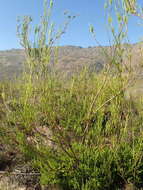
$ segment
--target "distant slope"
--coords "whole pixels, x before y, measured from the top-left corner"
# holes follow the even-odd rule
[[[2,51],[0,51],[0,79],[7,78],[9,79],[14,77],[14,76],[19,74],[19,72],[20,74],[23,68],[23,64],[25,59],[24,51],[23,50],[19,50],[13,49],[12,50]]]
[[[106,59],[101,50],[101,48],[97,47],[88,48],[84,48],[73,46],[63,46],[59,48],[59,54],[58,63],[56,66],[58,70],[62,73],[63,72],[69,74],[76,71],[81,69],[84,66],[89,66],[90,71],[98,71],[102,69]],[[25,60],[25,57],[24,50],[16,49],[11,49],[13,50],[1,51],[0,52],[0,79],[5,78],[11,78],[16,75],[17,75],[21,72],[23,68],[23,64]]]
[[[66,73],[70,75],[70,74],[79,70],[84,66],[87,66],[91,72],[94,71],[100,71],[103,67],[109,60],[107,56],[106,57],[103,48],[109,55],[109,57],[114,54],[114,48],[112,47],[94,47],[84,48],[76,46],[63,46],[59,48],[59,54],[58,63],[56,66],[58,70],[62,73]],[[13,50],[1,51],[0,52],[0,79],[5,78],[3,77],[11,78],[14,76],[20,74],[23,69],[23,64],[25,60],[25,55],[24,50],[16,49],[11,49]],[[140,66],[138,66],[141,61],[143,62],[142,60],[142,56],[140,50],[142,47],[142,45],[136,44],[134,45],[125,45],[127,52],[130,48],[131,52],[132,58],[132,66],[134,67],[134,71],[135,73],[139,73],[139,75],[142,75],[142,70]],[[125,53],[125,57],[124,61],[126,65],[129,63],[129,59]]]

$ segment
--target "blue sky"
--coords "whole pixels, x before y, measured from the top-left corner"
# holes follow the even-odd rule
[[[101,45],[108,45],[107,24],[105,16],[104,5],[105,0],[54,0],[53,20],[57,26],[57,27],[64,22],[64,18],[63,14],[65,10],[69,10],[70,14],[77,14],[79,15],[76,19],[71,22],[65,35],[61,39],[59,45],[74,45],[86,47],[91,46],[95,46],[96,43],[89,32],[89,24],[93,24],[95,28],[97,41],[98,40]],[[34,18],[34,23],[38,23],[39,19],[42,14],[43,6],[43,0],[1,0],[0,13],[0,50],[4,50],[14,48],[21,48],[16,34],[17,17],[19,16],[30,15]],[[129,25],[129,38],[132,43],[137,42],[143,34],[143,28],[137,24],[137,18],[131,18]],[[140,3],[143,0],[139,0]]]

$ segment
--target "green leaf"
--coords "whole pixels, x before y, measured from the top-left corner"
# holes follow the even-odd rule
[[[109,16],[108,19],[108,23],[111,24],[112,22],[112,17]]]
[[[113,0],[109,0],[110,6],[113,2]]]
[[[53,0],[51,0],[50,3],[50,8],[54,7],[53,6]]]
[[[105,10],[106,9],[108,8],[108,4],[106,2],[104,5]]]
[[[91,24],[89,29],[91,33],[94,33],[94,29],[93,24],[92,26]]]
[[[117,13],[117,18],[120,23],[122,21],[122,17],[120,13]]]

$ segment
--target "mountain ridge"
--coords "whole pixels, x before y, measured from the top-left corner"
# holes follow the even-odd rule
[[[98,46],[90,47],[84,48],[86,47],[67,45],[69,46],[61,46],[59,47],[58,58],[58,64],[56,65],[57,69],[61,72],[66,72],[70,74],[79,70],[84,66],[88,66],[91,71],[100,71],[107,62],[110,61],[107,59],[113,56],[114,56],[115,51],[113,46]],[[7,78],[11,78],[16,75],[18,75],[22,72],[24,64],[23,64],[25,60],[25,53],[23,49],[13,49],[9,50],[4,50],[0,51],[0,79]],[[127,51],[124,56],[125,57],[124,62],[129,65],[129,57],[128,59],[129,50],[132,57],[131,65],[135,68],[135,72],[142,72],[139,65],[142,61],[142,57],[141,52],[143,52],[141,49],[143,45],[138,43],[133,45],[131,44],[124,44],[125,49],[125,53]],[[104,54],[104,50],[110,56],[108,57]]]

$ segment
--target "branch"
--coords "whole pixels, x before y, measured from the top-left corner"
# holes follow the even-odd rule
[[[33,173],[19,172],[10,172],[4,171],[0,171],[0,174],[5,175],[5,174],[10,175],[21,175],[34,176],[40,176],[40,173]]]

